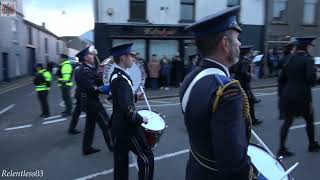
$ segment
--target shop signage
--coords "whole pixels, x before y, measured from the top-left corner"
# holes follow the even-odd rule
[[[177,32],[177,30],[165,28],[145,28],[144,30],[144,34],[147,35],[152,35],[167,36],[175,35]]]

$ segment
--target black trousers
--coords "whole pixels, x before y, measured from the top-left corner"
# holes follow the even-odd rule
[[[69,131],[72,130],[74,130],[76,127],[78,123],[80,115],[82,111],[81,102],[80,103],[80,98],[76,98],[76,106],[73,112],[71,121],[70,122],[69,127]]]
[[[102,131],[104,138],[105,141],[110,151],[111,150],[113,149],[113,145],[111,133],[110,128],[110,121],[109,117],[107,113],[102,105],[98,99],[97,101],[92,103],[92,102],[88,104],[88,109],[86,119],[84,135],[83,142],[83,148],[82,146],[83,151],[85,151],[91,148],[92,146],[94,135],[96,122]]]
[[[129,159],[128,154],[130,150],[138,157],[137,161],[139,169],[138,175],[140,180],[152,180],[154,171],[154,158],[153,153],[150,148],[143,133],[137,133],[131,137],[126,137],[120,138],[116,137],[114,153],[114,180],[128,180],[129,173],[128,172],[128,167]]]
[[[50,114],[49,110],[48,99],[48,90],[44,90],[46,91],[38,91],[38,97],[40,102],[42,113],[42,115],[48,115]]]
[[[71,89],[71,87],[69,86],[63,85],[65,86],[61,86],[62,97],[65,104],[65,108],[66,106],[64,113],[71,114],[72,110],[72,102],[70,93]]]
[[[292,115],[290,115],[286,114],[284,120],[284,121],[280,130],[280,149],[282,149],[286,148],[285,145],[286,139],[288,135],[289,130],[293,122],[294,118]],[[309,144],[313,144],[315,142],[314,123],[314,116],[313,111],[308,112],[310,113],[305,113],[301,116],[305,119],[306,123],[306,130],[309,142]]]

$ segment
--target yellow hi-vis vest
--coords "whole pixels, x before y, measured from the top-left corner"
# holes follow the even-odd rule
[[[38,74],[42,75],[44,78],[45,82],[41,84],[35,86],[35,90],[38,91],[43,91],[48,90],[50,89],[50,85],[52,78],[51,73],[48,71],[44,69],[43,69],[39,71],[38,70]]]
[[[61,74],[59,78],[58,79],[58,86],[66,85],[67,86],[71,86],[73,85],[72,78],[73,69],[71,64],[68,60],[64,60],[61,64],[60,62],[60,74]]]

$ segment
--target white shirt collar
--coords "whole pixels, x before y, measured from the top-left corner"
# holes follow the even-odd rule
[[[224,69],[227,74],[225,75],[228,77],[230,77],[230,74],[228,68],[224,65],[214,60],[208,58],[204,58],[204,59],[215,63],[219,65]]]
[[[116,64],[115,63],[115,67],[122,70],[123,71],[129,76],[131,75],[126,71],[127,70],[123,68]]]

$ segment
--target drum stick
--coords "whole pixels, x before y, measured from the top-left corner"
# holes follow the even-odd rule
[[[284,178],[296,168],[299,164],[299,162],[296,163],[283,174],[279,180],[282,180]]]
[[[276,157],[272,152],[263,142],[255,132],[251,129],[251,132],[252,134],[255,138],[263,147],[272,157],[276,159]]]
[[[144,98],[149,110],[151,111],[151,108],[148,101],[145,93],[141,85],[140,88],[140,89],[144,96]]]

